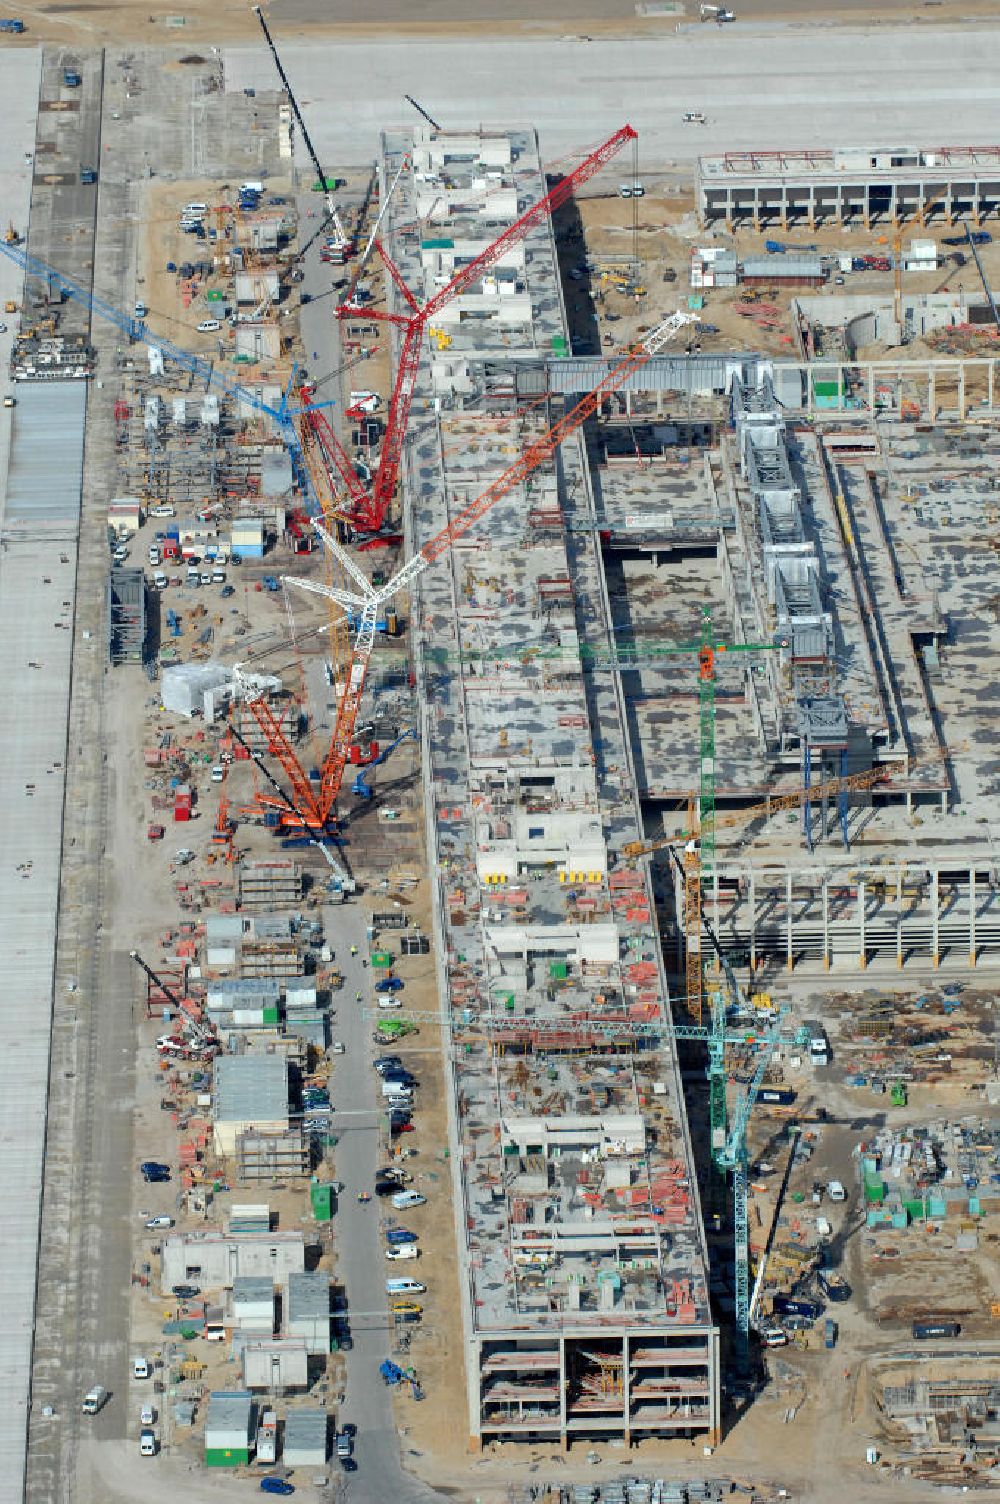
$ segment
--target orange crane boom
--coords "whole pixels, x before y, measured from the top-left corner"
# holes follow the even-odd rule
[[[598,385],[521,454],[517,460],[480,495],[427,542],[385,585],[375,590],[355,562],[320,523],[313,521],[328,550],[334,553],[360,589],[358,594],[290,576],[287,583],[359,611],[360,619],[345,689],[340,701],[330,749],[322,768],[318,800],[311,792],[302,812],[309,827],[325,826],[332,817],[342,784],[375,640],[375,625],[379,610],[404,589],[408,589],[424,570],[440,558],[503,498],[540,465],[550,459],[558,446],[596,412],[605,396],[619,388],[685,326],[698,320],[692,315],[678,310],[655,328],[612,367]],[[298,795],[306,779],[288,744],[276,739],[270,745]]]

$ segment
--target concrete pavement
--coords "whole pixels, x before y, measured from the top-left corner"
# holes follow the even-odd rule
[[[913,26],[840,28],[739,26],[625,40],[499,36],[488,39],[287,41],[278,33],[282,58],[319,153],[331,169],[372,160],[380,131],[398,123],[422,124],[403,96],[412,92],[446,129],[484,124],[535,124],[547,163],[567,153],[575,157],[629,120],[639,132],[639,170],[690,161],[703,152],[879,143],[936,145],[978,140],[1000,99],[1000,83],[994,65],[1000,30],[989,27],[919,29]],[[226,89],[274,90],[277,82],[272,61],[264,45],[225,49]],[[693,109],[709,115],[707,127],[685,126],[680,116]],[[632,168],[625,152],[619,160],[626,177]]]

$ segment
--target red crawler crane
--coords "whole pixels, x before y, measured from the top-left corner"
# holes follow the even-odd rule
[[[356,524],[363,530],[377,531],[384,526],[396,488],[425,329],[444,306],[480,280],[483,275],[617,154],[629,142],[638,139],[634,129],[626,124],[551,188],[549,192],[526,211],[486,249],[455,273],[450,282],[421,306],[381,242],[376,242],[377,250],[404,303],[411,309],[408,315],[363,309],[368,317],[399,325],[404,331],[388,413],[380,461],[369,500],[363,508],[352,496],[352,506],[360,519]],[[348,318],[363,310],[349,300],[337,309],[337,318]]]

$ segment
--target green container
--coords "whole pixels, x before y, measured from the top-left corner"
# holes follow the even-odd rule
[[[557,335],[552,337],[551,344],[552,353],[557,358],[566,358],[568,355],[568,347],[566,338],[562,335]]]
[[[568,973],[568,969],[566,961],[552,961],[549,967],[549,975],[551,980],[566,980]]]
[[[870,1175],[866,1174],[864,1180],[865,1200],[870,1203],[881,1203],[885,1197],[885,1186],[881,1177],[877,1175]]]
[[[262,1021],[265,1026],[276,1026],[279,1022],[279,1010],[277,1006],[265,1007],[262,1011]]]
[[[840,388],[837,381],[821,380],[813,378],[812,385],[815,396],[838,398]]]
[[[231,1468],[249,1464],[249,1447],[239,1448],[206,1448],[204,1460],[207,1467],[227,1467]]]
[[[447,238],[432,238],[421,241],[421,249],[453,249],[455,243],[453,239]]]
[[[331,1185],[313,1181],[310,1187],[310,1197],[313,1216],[317,1222],[325,1222],[331,1220],[333,1213],[333,1189]]]

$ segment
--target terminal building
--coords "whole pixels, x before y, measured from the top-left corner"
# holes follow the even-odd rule
[[[906,222],[978,225],[997,215],[1000,204],[1000,147],[945,147],[927,151],[912,146],[776,151],[738,151],[698,158],[696,178],[696,200],[702,225],[812,227],[822,223],[851,223],[865,227]]]
[[[433,864],[440,993],[451,1027],[448,1104],[471,1444],[518,1440],[551,1444],[686,1437],[712,1441],[719,1435],[719,1335],[709,1306],[709,1261],[649,874],[620,854],[643,830],[620,681],[584,671],[584,640],[610,623],[585,442],[578,431],[518,484],[416,584],[411,613],[421,703],[428,846]],[[546,220],[462,299],[417,378],[414,433],[404,461],[408,552],[418,549],[487,488],[552,422],[546,404],[519,398],[519,372],[567,345],[568,333],[551,226]],[[456,138],[422,129],[383,137],[383,183],[409,155],[415,176],[401,180],[390,211],[401,230],[391,238],[402,276],[419,297],[432,296],[443,258],[471,259],[546,191],[534,133],[522,131]],[[420,243],[414,193],[448,202],[446,236]]]

